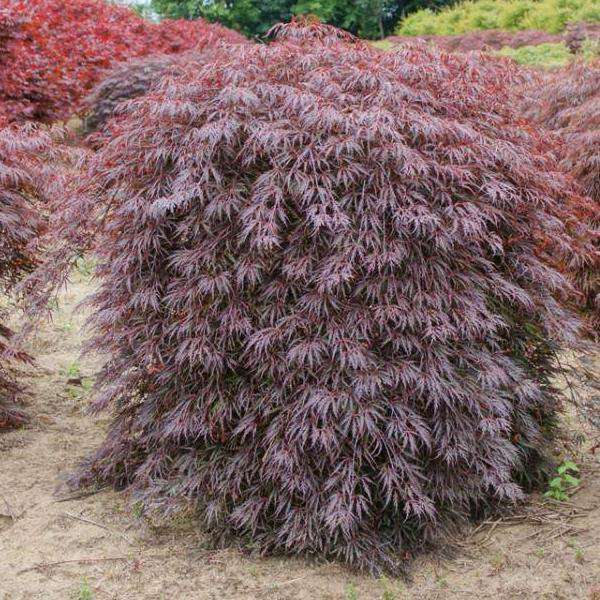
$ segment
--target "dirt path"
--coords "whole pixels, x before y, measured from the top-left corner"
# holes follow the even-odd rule
[[[533,499],[531,507],[522,509],[530,517],[488,525],[466,538],[458,555],[450,559],[424,557],[415,563],[411,583],[356,575],[335,564],[315,564],[302,560],[243,556],[235,551],[208,551],[191,520],[157,528],[134,513],[121,496],[113,492],[57,503],[55,494],[61,476],[100,441],[106,428],[106,419],[93,419],[84,414],[90,382],[98,364],[78,358],[83,317],[73,312],[74,305],[90,290],[84,276],[78,275],[53,323],[42,331],[33,348],[43,371],[32,382],[33,392],[28,408],[34,419],[27,429],[0,436],[0,600],[65,599],[89,600],[216,599],[374,600],[482,598],[505,599],[600,600],[600,457],[586,456],[581,490],[559,512],[537,507],[540,501]],[[82,385],[67,385],[68,380],[81,379]]]

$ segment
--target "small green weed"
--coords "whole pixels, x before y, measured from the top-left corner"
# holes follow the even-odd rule
[[[508,566],[509,562],[509,558],[505,553],[501,552],[497,552],[491,557],[490,562],[491,569],[492,574],[497,574],[504,570]]]
[[[66,333],[73,331],[74,327],[74,325],[72,321],[68,320],[66,321],[65,321],[59,325],[58,324],[58,328],[61,332]]]
[[[77,271],[82,277],[86,278],[90,278],[93,274],[96,264],[97,263],[93,260],[85,257],[81,257],[76,260],[75,267]]]
[[[380,584],[383,590],[381,600],[400,600],[405,597],[403,584],[399,581],[392,581],[384,576],[380,578]]]
[[[132,506],[132,512],[134,517],[138,519],[142,518],[144,514],[144,504],[140,501],[136,501]]]
[[[93,593],[86,578],[84,578],[74,596],[75,600],[93,600]]]
[[[346,600],[359,600],[358,590],[357,589],[355,585],[351,583],[347,585],[345,595]]]
[[[70,379],[76,378],[80,376],[80,367],[79,363],[75,361],[71,363],[65,368],[60,370],[60,374]]]
[[[67,384],[65,387],[65,391],[68,397],[74,401],[79,401],[85,399],[90,393],[93,387],[93,378],[85,377],[82,376],[80,366],[78,362],[72,362],[67,367],[60,370],[60,375],[67,380]]]
[[[550,480],[549,485],[549,489],[545,492],[544,497],[563,502],[568,500],[569,496],[568,491],[580,484],[580,479],[573,474],[579,473],[579,469],[576,464],[569,460],[565,460],[557,469],[557,476]]]
[[[69,398],[74,401],[78,401],[85,400],[89,395],[93,387],[93,380],[90,378],[82,378],[79,385],[70,385],[66,386],[66,393]]]

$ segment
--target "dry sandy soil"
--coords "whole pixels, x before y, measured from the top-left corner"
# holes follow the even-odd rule
[[[341,599],[450,599],[459,598],[600,600],[600,454],[583,453],[576,458],[582,466],[582,485],[567,504],[553,505],[534,497],[511,518],[505,518],[464,533],[456,554],[447,559],[438,555],[422,557],[413,564],[410,582],[353,574],[337,564],[318,564],[296,559],[246,557],[233,550],[209,551],[191,519],[160,527],[137,515],[122,495],[108,491],[85,498],[57,502],[60,478],[100,441],[107,426],[106,418],[91,418],[85,414],[89,384],[99,363],[79,356],[82,316],[73,309],[91,286],[79,273],[52,322],[36,338],[33,350],[39,358],[39,373],[31,380],[32,392],[27,411],[34,417],[28,428],[0,436],[0,596],[1,600],[62,599],[93,600],[118,599],[295,599],[300,600]],[[67,384],[68,379],[83,377],[83,386]]]

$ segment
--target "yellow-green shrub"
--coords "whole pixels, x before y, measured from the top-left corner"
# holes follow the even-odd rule
[[[533,67],[554,68],[565,66],[571,60],[573,56],[564,43],[546,43],[534,46],[525,46],[518,48],[505,47],[498,51],[499,55],[510,57],[520,64]]]
[[[563,31],[567,23],[581,21],[600,22],[600,3],[596,0],[470,0],[438,12],[427,9],[413,13],[400,23],[397,34],[402,35],[447,35],[460,34],[475,30],[498,29],[516,30],[535,29],[556,33]]]

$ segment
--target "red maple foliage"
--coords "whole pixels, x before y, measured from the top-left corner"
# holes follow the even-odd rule
[[[136,98],[145,94],[167,73],[178,65],[194,62],[209,62],[211,53],[206,51],[202,53],[193,51],[172,55],[162,55],[145,57],[118,64],[105,73],[104,77],[85,99],[85,117],[84,121],[86,133],[99,132],[87,139],[93,144],[101,141],[103,131],[109,119],[115,115],[118,107],[122,102]]]
[[[391,36],[385,39],[395,44],[406,43],[411,43],[417,40],[433,43],[444,50],[455,52],[481,51],[487,49],[493,49],[498,50],[504,47],[518,48],[524,46],[533,46],[546,43],[557,43],[563,41],[563,36],[559,34],[551,34],[543,31],[533,30],[511,31],[490,29],[470,32],[458,35],[448,35],[400,36]]]
[[[67,117],[79,107],[80,100],[102,76],[103,71],[115,63],[131,58],[156,53],[175,53],[194,48],[201,50],[220,41],[240,42],[245,39],[238,33],[200,19],[193,21],[167,21],[157,24],[144,20],[128,8],[100,0],[0,0],[0,101],[10,108],[9,118],[14,121],[26,119],[49,121]]]
[[[57,246],[72,237],[74,248],[87,241],[98,258],[99,289],[92,299],[95,348],[107,356],[94,409],[112,409],[115,418],[105,442],[83,465],[72,483],[127,488],[148,507],[170,511],[183,504],[196,506],[206,527],[224,540],[233,535],[265,551],[326,555],[372,570],[398,567],[397,557],[438,537],[444,526],[523,495],[519,484],[539,468],[561,398],[550,382],[559,370],[555,354],[576,340],[577,322],[568,309],[570,285],[554,267],[555,257],[578,253],[577,243],[559,218],[574,198],[570,178],[559,171],[543,134],[526,126],[511,101],[517,66],[483,57],[452,55],[418,44],[385,54],[330,27],[294,23],[274,28],[274,43],[244,47],[205,66],[192,65],[123,107],[123,116],[112,123],[112,141],[90,157],[79,195],[71,194],[58,223]]]
[[[582,61],[556,72],[543,76],[541,80],[534,80],[525,90],[522,112],[529,119],[556,133],[560,141],[559,152],[563,169],[572,174],[592,201],[588,206],[580,202],[576,212],[580,219],[592,222],[598,231],[596,247],[599,252],[590,254],[583,260],[578,260],[576,253],[567,268],[573,273],[578,286],[584,296],[583,308],[590,316],[592,333],[600,338],[600,61],[586,63]]]
[[[41,205],[49,190],[48,184],[56,175],[51,175],[41,161],[53,159],[53,146],[51,137],[46,133],[30,127],[15,128],[0,120],[0,293],[9,294],[18,282],[35,268],[39,261],[38,242],[45,226]],[[5,311],[0,309],[0,430],[21,425],[27,419],[17,405],[22,388],[15,379],[14,364],[32,362],[29,356],[15,347],[11,330],[2,323],[6,316]]]
[[[565,42],[571,52],[579,54],[587,41],[591,42],[593,44],[600,44],[600,23],[577,22],[568,24],[565,33]]]

